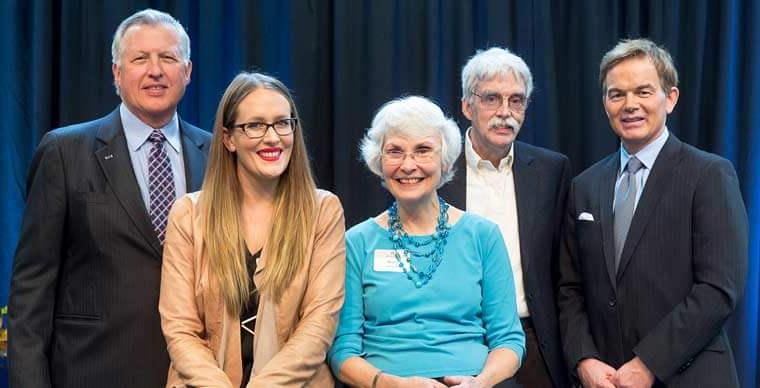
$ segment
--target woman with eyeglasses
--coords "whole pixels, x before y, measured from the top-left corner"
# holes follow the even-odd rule
[[[296,107],[287,88],[275,78],[256,73],[241,73],[228,85],[217,110],[207,170],[201,191],[187,195],[176,202],[170,213],[164,250],[159,308],[171,363],[166,387],[275,387],[332,386],[333,380],[325,362],[326,353],[333,339],[344,294],[343,280],[345,268],[344,218],[341,204],[334,194],[315,188]]]
[[[524,336],[516,309],[513,282],[506,249],[497,226],[483,218],[454,208],[437,195],[437,189],[452,179],[454,163],[461,151],[461,137],[457,127],[435,104],[424,98],[414,96],[391,101],[379,110],[361,144],[361,153],[369,169],[381,178],[384,186],[396,200],[386,211],[351,228],[346,235],[346,296],[335,341],[329,353],[329,361],[334,373],[342,381],[355,387],[490,387],[510,377],[517,371],[524,353]]]

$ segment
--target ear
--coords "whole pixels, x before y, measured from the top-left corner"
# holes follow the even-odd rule
[[[121,72],[119,66],[116,64],[112,64],[112,72],[114,79],[114,84],[118,90],[119,88],[120,90],[120,78]]]
[[[469,120],[472,121],[473,115],[473,110],[471,105],[466,97],[463,97],[461,101],[461,107],[463,115]]]
[[[185,86],[186,86],[190,83],[192,70],[192,63],[189,59],[188,62],[186,66],[185,80],[184,81]]]
[[[674,109],[677,103],[679,96],[679,89],[676,87],[671,87],[670,92],[667,94],[666,99],[666,105],[667,113],[670,114]]]
[[[225,127],[221,128],[223,129],[222,140],[224,145],[227,150],[232,153],[236,152],[236,147],[235,140],[232,135],[230,131]]]

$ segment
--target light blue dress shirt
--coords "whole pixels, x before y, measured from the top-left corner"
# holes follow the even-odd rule
[[[147,210],[150,211],[150,202],[148,166],[149,154],[152,144],[147,140],[154,129],[143,122],[136,116],[122,103],[120,107],[120,115],[134,172],[140,189],[142,198]],[[176,111],[169,123],[160,129],[166,138],[164,145],[173,171],[176,199],[186,194],[186,183],[179,127]]]
[[[636,180],[638,189],[634,204],[634,211],[637,206],[649,175],[658,155],[669,137],[669,132],[667,126],[658,137],[634,155],[642,162],[642,168],[637,171],[634,175],[634,179]],[[615,185],[615,193],[617,193],[618,187],[621,183],[625,175],[624,170],[629,160],[633,155],[629,154],[621,142],[620,151],[620,165],[617,179]],[[615,208],[616,197],[613,202],[613,209]]]

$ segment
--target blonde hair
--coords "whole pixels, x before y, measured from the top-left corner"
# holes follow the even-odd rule
[[[600,64],[599,79],[603,94],[607,92],[606,77],[608,72],[614,67],[627,59],[639,57],[648,58],[654,66],[657,72],[662,89],[666,95],[670,93],[671,89],[678,86],[678,74],[673,63],[672,57],[664,48],[647,39],[641,38],[640,39],[622,40],[612,49],[604,55]]]
[[[290,92],[279,80],[263,74],[243,72],[236,77],[227,88],[217,108],[209,159],[199,202],[201,214],[204,218],[203,235],[206,251],[229,313],[237,315],[243,306],[248,303],[250,282],[246,265],[246,248],[241,229],[241,190],[236,171],[237,167],[236,154],[228,150],[223,143],[224,132],[235,123],[238,107],[243,99],[254,90],[264,88],[278,92],[289,101],[292,116],[298,120],[294,129],[294,143],[289,163],[279,180],[275,198],[272,228],[264,247],[267,257],[267,264],[264,270],[262,284],[257,286],[260,294],[277,302],[300,270],[304,262],[316,214],[316,187],[311,170],[298,113]]]

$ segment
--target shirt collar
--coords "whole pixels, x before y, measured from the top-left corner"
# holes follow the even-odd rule
[[[129,150],[135,153],[147,140],[154,129],[143,122],[135,115],[122,103],[119,109],[121,119]],[[181,143],[180,139],[177,113],[175,112],[170,121],[164,127],[159,128],[166,138],[169,145],[178,153],[180,152]]]
[[[470,137],[470,133],[473,127],[469,127],[465,134],[465,156],[467,164],[470,168],[477,170],[481,166],[485,164],[491,165],[490,161],[485,160],[480,157],[474,149]],[[500,162],[497,170],[500,171],[507,170],[511,171],[514,159],[514,142],[513,142],[508,153]]]
[[[669,132],[666,126],[662,132],[655,140],[648,144],[634,155],[642,162],[643,167],[651,170],[652,167],[659,153],[669,137]],[[619,175],[622,173],[628,161],[633,155],[629,154],[621,142],[620,149],[620,160]]]

